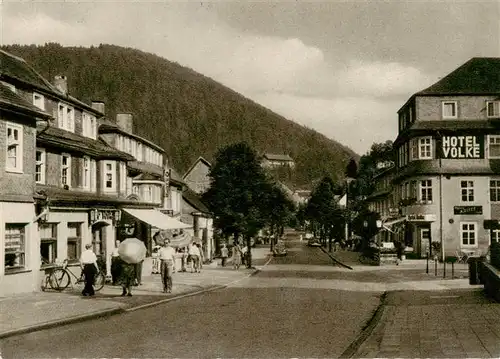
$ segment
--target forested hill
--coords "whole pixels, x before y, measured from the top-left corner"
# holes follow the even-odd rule
[[[246,141],[259,152],[288,153],[296,162],[296,169],[288,173],[281,172],[281,179],[294,187],[307,186],[327,173],[335,179],[343,177],[344,169],[350,158],[359,157],[346,147],[314,131],[288,120],[213,80],[190,69],[155,55],[133,49],[110,45],[102,45],[90,48],[78,47],[64,47],[53,43],[42,46],[22,46],[18,45],[2,46],[4,50],[23,58],[50,81],[57,74],[67,75],[69,91],[72,95],[90,104],[91,100],[105,101],[107,118],[114,121],[116,113],[132,113],[134,117],[134,130],[137,135],[147,138],[166,149],[170,162],[183,174],[197,157],[202,156],[211,161],[218,148],[230,143]]]

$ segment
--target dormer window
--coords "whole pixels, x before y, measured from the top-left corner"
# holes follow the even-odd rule
[[[59,102],[58,109],[58,127],[65,130],[72,132],[76,131],[75,130],[75,114],[74,109],[73,107],[66,104],[60,103]]]
[[[45,101],[44,96],[35,92],[33,94],[33,105],[37,107],[42,110],[45,110]]]
[[[486,109],[487,117],[490,118],[496,118],[500,117],[500,101],[487,101],[486,105]]]
[[[97,123],[96,118],[94,115],[84,112],[82,114],[82,135],[89,138],[96,139],[97,137]]]
[[[457,102],[455,101],[443,101],[442,104],[442,115],[443,119],[456,119],[458,115],[457,114]]]

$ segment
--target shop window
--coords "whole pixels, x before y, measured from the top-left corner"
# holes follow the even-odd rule
[[[433,198],[432,189],[432,180],[428,179],[430,180],[421,180],[420,183],[420,196],[421,196],[420,200],[423,202],[432,202]]]
[[[40,248],[42,263],[42,265],[51,264],[55,263],[57,256],[57,223],[46,223],[39,226],[40,239],[41,241]]]
[[[68,228],[67,249],[67,257],[68,261],[72,262],[76,262],[79,260],[81,253],[82,238],[81,233],[82,223],[78,222],[70,222],[67,224]]]
[[[500,202],[500,180],[490,180],[490,201],[493,202]]]
[[[461,244],[465,247],[469,246],[470,247],[476,247],[477,245],[477,227],[475,222],[461,222],[460,225]]]
[[[461,201],[464,202],[474,202],[474,182],[472,181],[461,181]]]
[[[6,224],[5,229],[5,269],[6,271],[18,269],[21,269],[25,267],[25,224]]]

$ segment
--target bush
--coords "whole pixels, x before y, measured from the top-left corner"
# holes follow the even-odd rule
[[[498,242],[492,242],[490,246],[490,261],[491,265],[495,267],[496,269],[500,270],[500,243]]]

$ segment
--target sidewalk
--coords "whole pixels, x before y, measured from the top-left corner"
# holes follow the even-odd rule
[[[172,294],[163,294],[160,275],[143,276],[142,285],[133,287],[132,291],[133,297],[121,297],[121,287],[107,285],[92,298],[88,297],[82,297],[80,293],[73,289],[68,289],[62,292],[46,291],[0,298],[0,338],[56,326],[124,312],[138,309],[186,296],[223,288],[231,283],[244,279],[258,271],[267,261],[269,257],[269,251],[268,246],[252,248],[253,265],[256,269],[241,268],[237,271],[230,266],[225,268],[215,265],[204,265],[200,273],[183,272],[174,274]]]

